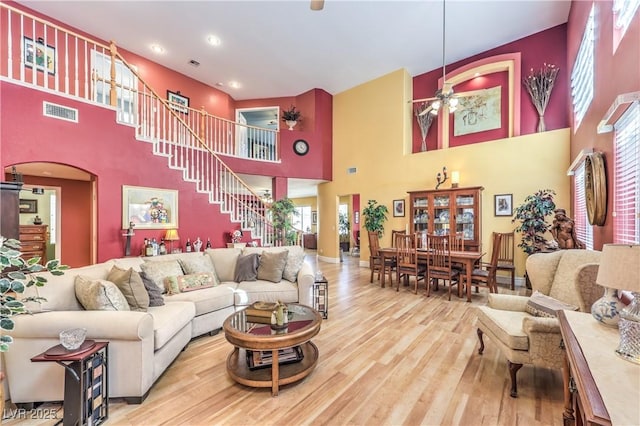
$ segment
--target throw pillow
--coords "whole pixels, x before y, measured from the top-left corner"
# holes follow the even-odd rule
[[[146,274],[148,278],[152,280],[159,289],[164,292],[165,289],[164,282],[165,277],[172,276],[183,275],[183,271],[182,268],[177,260],[171,260],[167,261],[152,261],[146,262],[140,265],[142,271]]]
[[[215,279],[212,273],[197,273],[199,274],[180,275],[167,277],[165,280],[165,284],[167,292],[170,295],[207,288],[215,286]]]
[[[219,281],[213,263],[210,256],[205,254],[200,256],[195,256],[183,259],[179,259],[179,262],[185,274],[209,273],[213,274],[214,279],[216,280],[215,285],[219,285]]]
[[[244,281],[257,281],[257,272],[259,264],[259,260],[260,256],[256,253],[240,256],[237,261],[234,277],[234,281],[238,283]]]
[[[162,291],[158,288],[154,282],[147,277],[146,273],[142,272],[141,271],[140,276],[142,280],[149,297],[149,306],[152,307],[161,306],[165,304],[164,300],[162,296]]]
[[[276,252],[270,252],[264,251],[260,257],[260,261],[257,273],[257,278],[260,280],[264,280],[277,283],[281,281],[283,276],[283,272],[287,261],[288,251]]]
[[[74,283],[76,296],[81,305],[87,310],[101,310],[124,311],[129,311],[130,308],[125,297],[115,284],[109,281],[100,279],[95,279],[79,275],[75,279]]]
[[[146,311],[149,306],[149,296],[139,274],[131,268],[126,270],[115,266],[113,266],[107,277],[107,280],[114,283],[120,290],[126,299],[131,310],[134,311]]]
[[[525,311],[534,316],[541,317],[557,317],[557,311],[562,310],[576,310],[580,309],[576,306],[568,304],[543,294],[536,290],[530,297],[525,307]]]
[[[283,272],[283,278],[288,281],[293,282],[297,282],[297,276],[304,262],[305,252],[301,249],[299,250],[290,250],[287,259],[284,271]]]

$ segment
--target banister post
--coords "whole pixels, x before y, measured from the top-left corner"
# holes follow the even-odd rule
[[[115,107],[117,104],[116,76],[116,66],[117,48],[114,42],[112,40],[110,43],[111,66],[110,69],[110,105]]]
[[[206,117],[206,111],[204,106],[202,106],[200,112],[201,116],[200,131],[200,139],[206,144],[204,145],[208,145],[207,141],[206,141],[205,137],[206,131],[205,133]]]

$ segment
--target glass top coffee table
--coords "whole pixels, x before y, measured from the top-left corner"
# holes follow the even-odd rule
[[[253,387],[271,387],[273,396],[278,396],[279,386],[299,381],[311,373],[316,366],[319,352],[317,347],[309,340],[320,331],[322,319],[320,313],[310,307],[295,303],[288,303],[289,319],[287,328],[280,330],[273,330],[269,324],[259,324],[248,321],[244,310],[236,312],[226,319],[223,325],[226,339],[236,347],[227,357],[227,371],[236,382]],[[288,363],[281,362],[280,357]]]

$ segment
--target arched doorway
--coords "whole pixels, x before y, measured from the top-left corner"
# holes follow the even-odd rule
[[[36,215],[48,226],[49,236],[47,243],[47,258],[58,258],[62,263],[74,267],[82,266],[95,263],[97,258],[96,236],[97,222],[95,203],[95,176],[83,170],[63,164],[43,162],[15,164],[16,171],[21,174],[24,184],[20,193],[20,199],[30,200],[37,208],[35,213],[20,213],[20,225],[33,224]],[[12,165],[5,168],[5,180],[12,180]]]

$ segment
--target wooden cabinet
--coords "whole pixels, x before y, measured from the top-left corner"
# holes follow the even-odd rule
[[[439,190],[411,191],[409,204],[410,222],[413,232],[426,231],[431,234],[444,235],[455,233],[461,233],[464,237],[465,249],[477,251],[481,250],[481,197],[482,187],[472,187],[468,188],[455,188]]]
[[[19,239],[19,193],[23,184],[20,182],[0,182],[0,204],[1,208],[0,215],[0,235],[6,238]]]
[[[307,249],[313,249],[313,250],[317,249],[317,238],[316,234],[310,233],[306,233],[308,234],[303,234],[303,247]]]
[[[47,230],[48,225],[20,225],[20,241],[23,254],[23,258],[27,260],[34,257],[39,256],[41,259],[40,263],[43,265],[47,262],[46,252]]]

